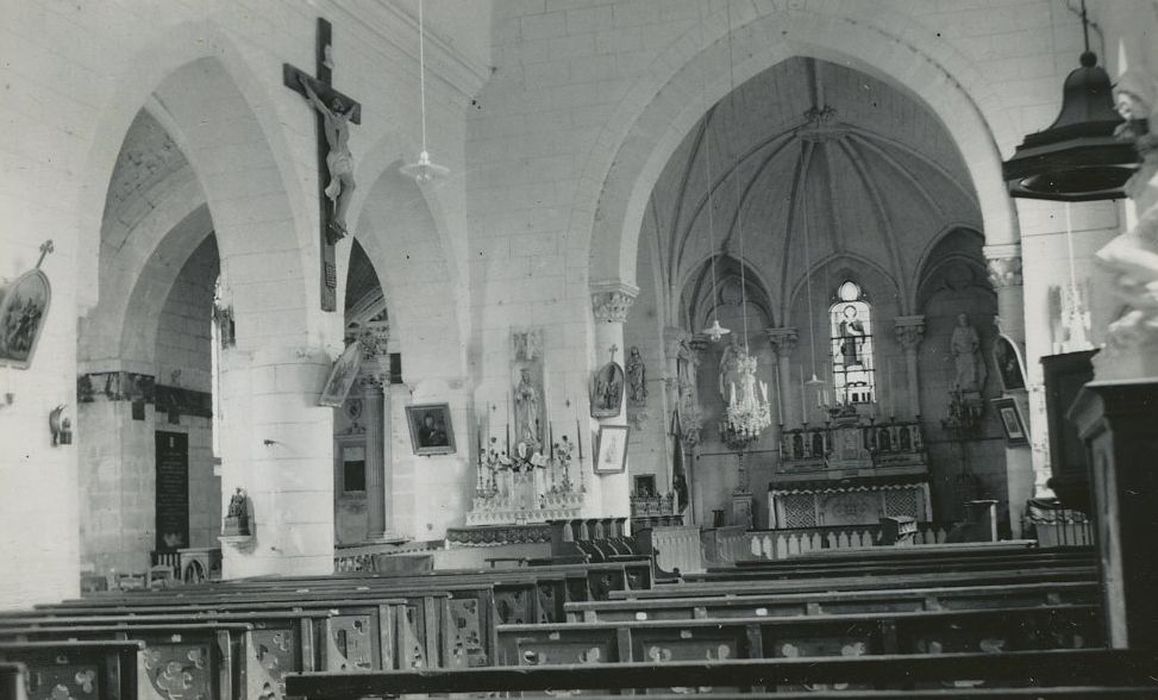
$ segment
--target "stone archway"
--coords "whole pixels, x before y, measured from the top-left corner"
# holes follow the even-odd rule
[[[590,230],[589,279],[633,281],[639,234],[650,192],[673,151],[703,113],[731,89],[730,72],[734,71],[736,85],[792,56],[807,56],[846,64],[881,79],[910,94],[936,114],[958,145],[976,191],[988,240],[998,242],[1017,240],[1016,213],[1005,191],[995,136],[1008,136],[1009,128],[995,104],[996,96],[970,61],[945,45],[922,38],[920,27],[910,18],[874,6],[841,6],[841,15],[820,10],[758,11],[756,16],[734,17],[731,46],[724,11],[716,12],[654,62],[655,69],[629,91],[588,159],[582,181],[594,190],[578,194],[569,225],[573,235],[585,238]],[[732,67],[729,55],[744,57]]]
[[[236,347],[223,352],[220,368],[221,482],[225,499],[236,487],[245,489],[252,505],[254,538],[243,546],[224,548],[224,572],[227,577],[271,573],[319,573],[332,571],[331,412],[316,403],[329,372],[339,324],[318,309],[316,218],[309,215],[311,201],[294,172],[297,166],[269,95],[232,44],[212,25],[199,23],[167,38],[169,43],[145,53],[127,77],[96,133],[123,137],[143,103],[179,145],[195,182],[154,218],[172,220],[186,207],[206,205],[183,220],[200,218],[216,235],[225,295],[236,325]],[[179,257],[194,244],[192,234],[176,225],[173,239],[159,244],[169,231],[155,225],[137,242],[143,250],[116,273],[128,275],[134,292],[126,302],[107,300],[109,313],[96,315],[123,323],[115,333],[138,321],[150,322],[153,296],[164,281],[149,279],[147,260],[160,253]],[[105,193],[118,153],[97,137],[83,175]],[[88,194],[80,207],[82,226],[99,212]],[[82,308],[93,303],[92,279],[82,281]],[[133,334],[123,333],[119,356],[133,349]],[[140,306],[141,318],[133,319],[133,304]],[[112,288],[102,280],[97,285],[104,293]]]

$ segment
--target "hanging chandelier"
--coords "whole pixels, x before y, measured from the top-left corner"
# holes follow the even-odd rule
[[[400,172],[412,178],[420,184],[426,184],[436,179],[440,179],[449,173],[449,169],[445,167],[432,162],[427,147],[427,130],[425,88],[424,27],[423,0],[419,0],[418,11],[420,82],[421,125],[422,141],[422,148],[416,162],[405,165],[400,168]]]
[[[757,359],[749,354],[745,345],[737,345],[739,355],[736,360],[736,370],[739,386],[734,382],[730,386],[729,400],[720,429],[722,440],[732,449],[743,449],[758,439],[761,433],[771,425],[771,412],[767,397],[767,383],[756,379]]]

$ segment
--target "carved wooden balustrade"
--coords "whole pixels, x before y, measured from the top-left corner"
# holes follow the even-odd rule
[[[747,559],[782,559],[819,550],[848,549],[858,549],[876,546],[881,537],[881,525],[853,525],[757,531],[746,532],[749,547]],[[946,542],[948,528],[934,523],[919,523],[914,544],[934,544]]]

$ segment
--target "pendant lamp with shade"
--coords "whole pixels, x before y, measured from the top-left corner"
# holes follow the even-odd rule
[[[420,86],[421,125],[422,145],[417,161],[400,167],[400,172],[412,178],[421,185],[440,179],[449,174],[449,169],[445,167],[432,162],[427,147],[427,129],[425,83],[424,23],[423,0],[418,0],[418,7]]]
[[[1012,197],[1072,202],[1120,199],[1125,197],[1123,186],[1138,167],[1139,157],[1131,141],[1118,139],[1115,132],[1124,120],[1115,110],[1111,80],[1105,69],[1097,65],[1097,56],[1089,48],[1088,19],[1084,0],[1081,10],[1085,50],[1080,57],[1080,67],[1071,72],[1064,82],[1062,107],[1055,121],[1047,129],[1027,135],[1012,157],[1003,163],[1003,174]]]

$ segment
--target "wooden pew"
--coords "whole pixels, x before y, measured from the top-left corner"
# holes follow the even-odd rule
[[[647,661],[663,663],[671,661],[710,661],[740,658],[859,656],[863,655],[1026,650],[1097,647],[1103,643],[1099,608],[1093,605],[995,609],[717,619],[629,621],[535,625],[499,625],[499,665],[526,665]]]
[[[891,589],[910,587],[931,587],[985,585],[1004,585],[1064,581],[1095,581],[1098,576],[1098,567],[1081,565],[1020,570],[1007,570],[972,572],[941,572],[915,574],[835,577],[815,577],[792,580],[757,580],[701,582],[668,584],[658,584],[647,590],[613,591],[609,597],[613,600],[701,596],[712,595],[749,595],[817,591]]]
[[[287,677],[287,693],[317,700],[351,700],[371,695],[501,692],[530,692],[579,690],[660,689],[710,687],[788,689],[795,687],[852,684],[887,691],[886,697],[905,697],[902,692],[932,686],[944,694],[932,697],[966,697],[969,688],[953,688],[946,694],[944,684],[965,681],[983,681],[990,687],[1025,687],[1035,683],[1049,687],[1079,686],[1105,688],[1157,688],[1158,660],[1154,653],[1135,650],[1052,650],[1010,652],[1005,654],[971,653],[912,656],[892,655],[853,657],[724,660],[713,662],[690,662],[557,665],[353,674],[302,673]],[[832,697],[857,697],[846,692]]]
[[[217,623],[187,624],[137,625],[121,623],[109,625],[6,628],[0,630],[0,642],[13,643],[37,642],[47,644],[76,641],[122,640],[141,643],[142,662],[137,669],[139,689],[151,688],[163,695],[185,688],[197,695],[216,700],[243,699],[247,696],[244,688],[245,666],[250,656],[247,635],[252,629],[250,625]]]
[[[75,695],[103,700],[134,700],[138,697],[137,670],[142,644],[136,641],[106,640],[102,641],[0,642],[0,662],[19,663],[26,668],[26,689],[30,698],[49,698],[58,686]]]
[[[105,630],[126,638],[142,639],[148,648],[148,640],[132,633],[137,627],[159,633],[163,639],[167,633],[178,634],[189,624],[240,623],[247,625],[244,654],[239,661],[239,670],[244,674],[247,691],[242,697],[257,697],[268,689],[279,689],[284,696],[283,674],[287,672],[321,670],[343,670],[346,666],[344,657],[330,652],[324,641],[332,638],[331,620],[336,611],[326,609],[285,612],[280,611],[215,613],[185,609],[181,612],[170,614],[147,614],[127,613],[84,616],[40,615],[0,619],[0,639],[15,638],[26,640],[64,639],[80,636],[98,638],[106,635],[93,633],[98,630]]]
[[[0,620],[0,624],[63,621],[67,624],[83,624],[87,618],[132,624],[161,617],[166,620],[246,620],[250,622],[284,619],[280,628],[264,623],[255,633],[256,649],[282,650],[275,657],[289,654],[316,668],[329,670],[411,668],[438,665],[450,654],[455,632],[437,627],[443,620],[449,626],[449,616],[441,614],[441,607],[449,608],[447,593],[435,593],[412,600],[386,597],[372,593],[331,598],[308,595],[275,597],[256,593],[251,598],[226,601],[183,599],[172,605],[127,605],[121,604],[87,607],[42,607],[18,617],[10,615]],[[297,618],[311,622],[294,632],[288,621]]]
[[[772,595],[716,596],[599,601],[566,603],[567,622],[704,619],[869,612],[890,612],[967,609],[1072,604],[1096,604],[1101,600],[1097,582],[1059,582],[1006,585],[831,592],[825,591]]]
[[[697,582],[784,579],[836,576],[941,572],[972,572],[1091,565],[1097,563],[1092,551],[1061,551],[1043,550],[1035,552],[1015,552],[990,556],[977,555],[964,557],[932,554],[919,556],[876,557],[830,561],[826,558],[805,558],[770,561],[757,566],[741,566],[711,569],[707,572],[690,574],[683,577],[685,581]]]

